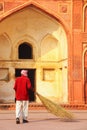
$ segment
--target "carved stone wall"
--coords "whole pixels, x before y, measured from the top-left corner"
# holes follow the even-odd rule
[[[84,26],[86,28],[87,19],[84,15],[84,9],[87,4],[87,0],[27,0],[0,0],[0,43],[1,45],[0,52],[5,52],[0,54],[0,69],[6,69],[9,71],[5,71],[1,77],[1,79],[6,79],[9,77],[7,81],[0,81],[0,85],[1,99],[0,101],[9,101],[13,100],[13,96],[14,94],[12,90],[12,85],[14,82],[15,73],[15,69],[19,68],[28,68],[28,69],[32,68],[36,70],[36,90],[45,96],[58,102],[66,103],[68,102],[72,104],[84,104],[84,61],[83,57],[84,53],[84,48],[83,50],[84,42],[87,44],[87,34],[84,30]],[[27,42],[32,46],[32,50],[33,58],[30,60],[18,59],[18,48],[23,42]],[[8,89],[9,93],[6,93]]]

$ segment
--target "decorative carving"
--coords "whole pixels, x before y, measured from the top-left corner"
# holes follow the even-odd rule
[[[61,5],[60,8],[60,12],[63,13],[67,13],[67,5]]]
[[[66,4],[59,4],[59,12],[62,13],[67,13],[68,11],[68,5]]]

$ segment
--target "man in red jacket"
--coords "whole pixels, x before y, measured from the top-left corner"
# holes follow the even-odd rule
[[[31,90],[31,84],[30,80],[27,76],[27,72],[29,71],[26,70],[22,70],[21,72],[21,76],[16,79],[15,82],[14,87],[16,99],[16,124],[20,124],[20,117],[22,114],[23,122],[24,123],[28,123],[28,119],[27,121],[28,115],[28,110],[29,100],[29,96],[28,92],[30,88]]]

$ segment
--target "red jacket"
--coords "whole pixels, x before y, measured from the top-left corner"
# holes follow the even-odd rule
[[[31,83],[29,78],[25,76],[20,76],[22,77],[18,77],[15,82],[14,88],[15,92],[16,100],[29,100],[29,93],[28,92],[30,88],[31,90]]]

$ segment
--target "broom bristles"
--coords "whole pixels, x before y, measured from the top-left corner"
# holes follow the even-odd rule
[[[63,107],[58,104],[56,104],[50,100],[43,96],[38,93],[36,93],[39,98],[48,111],[55,115],[59,117],[60,116],[62,118],[64,118],[72,120],[74,118],[72,114],[73,113],[71,113],[63,108]]]

